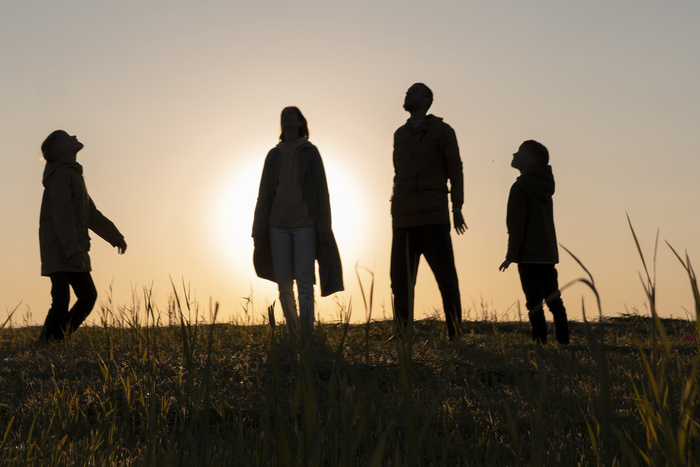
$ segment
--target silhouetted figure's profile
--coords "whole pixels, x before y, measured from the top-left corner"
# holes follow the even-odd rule
[[[77,153],[84,145],[75,137],[62,130],[56,130],[48,136],[40,148],[46,163],[43,178],[44,191],[41,206],[39,235],[40,239],[41,275],[50,277],[52,302],[40,335],[40,341],[46,342],[52,339],[61,340],[76,330],[91,312],[98,296],[90,273],[91,267],[89,255],[90,243],[88,228],[118,249],[118,254],[123,254],[127,247],[123,236],[111,221],[99,212],[87,192],[82,166],[76,162]],[[70,293],[71,286],[76,296],[77,300],[69,312]]]
[[[512,159],[511,166],[519,170],[521,174],[511,187],[507,208],[508,248],[505,261],[498,268],[504,272],[512,262],[518,263],[518,268],[532,330],[532,339],[545,344],[547,337],[547,329],[543,306],[544,301],[553,315],[557,341],[562,344],[569,344],[569,334],[567,317],[558,285],[558,276],[555,266],[558,261],[558,250],[553,217],[553,204],[552,197],[555,187],[552,170],[549,164],[549,153],[545,146],[535,140],[529,140],[522,143]]]
[[[290,106],[282,110],[280,143],[267,153],[261,178],[252,231],[255,247],[254,260],[257,276],[277,282],[282,309],[290,331],[307,335],[314,327],[314,304],[315,260],[318,259],[321,294],[325,296],[343,289],[341,261],[331,227],[331,211],[328,187],[323,163],[318,149],[308,141],[309,132],[306,119],[297,107]],[[298,316],[293,287],[295,280],[297,285],[299,308]]]
[[[450,214],[448,202],[448,193],[451,199],[454,225],[458,234],[464,233],[467,228],[462,214],[463,196],[463,182],[462,163],[454,130],[440,118],[433,115],[426,115],[433,101],[432,91],[424,84],[416,83],[409,88],[405,96],[404,109],[410,113],[408,121],[395,132],[393,158],[395,172],[391,207],[393,230],[393,239],[391,255],[391,281],[394,298],[395,319],[399,332],[403,332],[413,318],[414,292],[420,256],[424,255],[434,274],[441,293],[449,339],[461,334],[461,299],[450,233]]]

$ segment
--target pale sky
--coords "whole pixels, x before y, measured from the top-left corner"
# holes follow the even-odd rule
[[[664,241],[699,262],[700,151],[696,142],[700,120],[700,3],[693,1],[496,1],[255,1],[5,1],[0,12],[0,51],[2,70],[0,129],[4,167],[0,176],[0,295],[0,321],[19,304],[13,324],[42,324],[50,303],[50,279],[39,276],[38,217],[42,193],[40,144],[53,129],[63,128],[86,144],[78,155],[95,205],[124,233],[129,248],[124,256],[92,234],[93,277],[103,304],[111,286],[115,305],[129,308],[145,287],[153,289],[158,308],[165,311],[171,281],[188,284],[204,311],[210,299],[221,302],[221,320],[233,319],[251,293],[256,316],[276,297],[276,285],[255,277],[252,265],[251,217],[264,157],[277,142],[281,109],[296,104],[309,120],[310,140],[318,147],[326,165],[336,235],[343,261],[347,291],[334,296],[341,304],[352,300],[354,321],[365,317],[354,265],[372,269],[375,280],[375,318],[391,317],[388,261],[391,241],[392,134],[409,115],[401,108],[405,91],[413,82],[425,82],[436,95],[431,113],[444,118],[456,131],[464,166],[466,235],[453,236],[465,318],[493,317],[517,319],[516,302],[525,303],[515,267],[499,272],[506,248],[505,208],[509,189],[518,174],[510,165],[511,155],[524,139],[537,139],[549,148],[556,182],[555,219],[559,241],[575,253],[594,275],[606,315],[646,309],[640,278],[641,265],[625,216],[629,213],[650,262],[658,229],[658,305],[662,316],[686,317],[694,307],[686,275]],[[420,318],[442,307],[434,278],[423,260],[417,285],[416,314]],[[589,316],[594,314],[593,296],[578,284],[563,293],[570,318],[580,319],[582,296]],[[562,249],[559,276],[562,285],[584,273]],[[338,319],[334,298],[318,299],[318,312],[323,321]],[[99,322],[98,306],[88,320]]]

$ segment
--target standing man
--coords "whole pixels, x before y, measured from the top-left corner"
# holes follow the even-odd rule
[[[454,226],[458,234],[463,234],[467,228],[462,213],[463,197],[463,180],[462,163],[454,130],[440,118],[427,113],[433,101],[432,91],[423,83],[416,83],[409,88],[405,96],[404,109],[411,114],[409,120],[395,132],[393,158],[395,173],[391,205],[393,236],[390,273],[394,300],[395,322],[401,333],[413,319],[414,292],[420,256],[425,257],[436,279],[442,298],[449,340],[461,333],[461,300],[450,233],[450,215],[448,201],[448,192],[451,197]]]
[[[47,137],[41,147],[46,164],[43,176],[44,191],[41,206],[39,235],[40,239],[41,275],[50,277],[52,285],[51,290],[52,303],[40,335],[40,341],[47,342],[51,339],[61,340],[76,330],[92,310],[97,298],[97,292],[90,273],[91,267],[88,253],[90,246],[88,228],[117,248],[119,254],[123,254],[127,247],[123,237],[114,224],[97,210],[86,189],[82,167],[76,160],[78,152],[84,147],[78,139],[62,130],[56,130]],[[77,300],[69,312],[70,287],[74,290]]]

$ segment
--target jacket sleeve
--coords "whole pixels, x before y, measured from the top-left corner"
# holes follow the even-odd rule
[[[92,199],[88,196],[88,217],[88,227],[91,230],[113,246],[116,246],[124,237],[119,231],[115,225],[97,209]]]
[[[522,190],[516,182],[511,188],[508,201],[506,221],[508,233],[508,247],[506,259],[514,262],[518,261],[524,238],[526,226],[527,212],[527,204]]]
[[[267,230],[269,218],[270,196],[270,191],[269,186],[272,182],[271,178],[272,174],[271,166],[272,158],[271,156],[272,152],[271,150],[266,157],[264,164],[259,187],[258,195],[254,212],[254,219],[252,229],[252,237],[260,236],[265,237]]]
[[[454,131],[449,125],[445,125],[442,139],[443,149],[448,178],[450,182],[450,187],[452,207],[452,212],[461,210],[464,202],[464,193],[463,170],[462,162],[459,151],[456,135]]]
[[[68,259],[84,251],[80,245],[76,228],[76,217],[75,208],[73,204],[73,188],[71,179],[69,175],[66,171],[57,171],[53,176],[51,182],[45,188],[49,193],[51,219],[60,244]]]
[[[312,177],[319,207],[319,216],[317,228],[318,232],[324,233],[332,231],[332,225],[330,201],[328,186],[324,166],[319,151],[315,150],[311,165]]]

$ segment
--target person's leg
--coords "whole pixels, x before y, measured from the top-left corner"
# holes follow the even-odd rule
[[[417,247],[411,238],[411,229],[405,228],[394,228],[391,253],[390,275],[391,285],[394,301],[394,320],[398,331],[402,333],[413,319],[413,306],[414,292],[419,260],[419,256]]]
[[[69,312],[68,319],[69,326],[67,331],[70,333],[74,332],[85,320],[92,310],[97,299],[97,291],[91,276],[90,272],[72,272],[68,274],[70,284],[76,296],[77,300]]]
[[[62,340],[64,338],[68,319],[68,310],[70,299],[70,281],[66,272],[56,272],[49,276],[52,284],[51,291],[52,303],[44,323],[40,336],[41,341],[46,342],[50,339]]]
[[[569,332],[567,314],[561,298],[561,293],[558,286],[558,273],[554,264],[549,265],[543,265],[542,283],[543,293],[548,307],[553,316],[555,328],[555,335],[557,340],[560,344],[567,345],[569,342]]]
[[[449,339],[461,334],[461,322],[462,318],[461,299],[452,243],[450,235],[450,225],[435,225],[420,227],[422,251],[435,276],[442,298]]]
[[[532,329],[532,339],[546,344],[547,334],[547,329],[543,306],[544,295],[542,291],[541,276],[542,269],[540,264],[519,263],[518,267],[521,283],[526,299],[526,306]]]
[[[302,334],[306,335],[313,329],[314,323],[314,294],[315,272],[316,244],[316,227],[309,227],[307,228],[294,229],[293,233],[294,245],[294,277],[295,275],[298,294],[300,325]]]
[[[298,331],[299,327],[296,305],[294,297],[293,286],[294,271],[293,270],[294,258],[293,241],[291,232],[287,229],[270,227],[270,246],[274,272],[278,286],[280,302],[288,327],[293,333]]]

